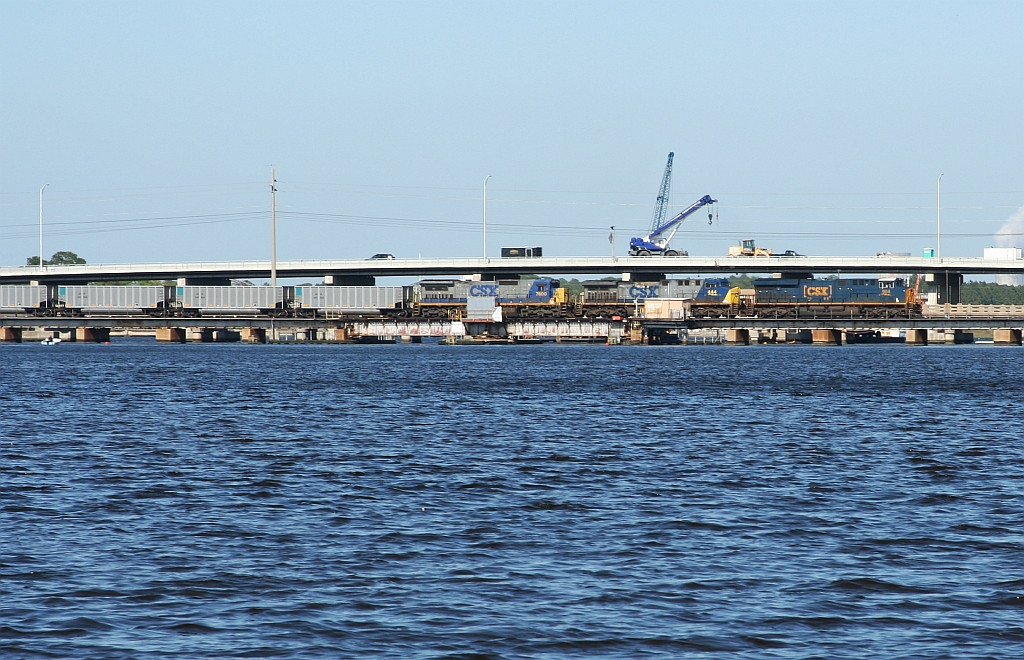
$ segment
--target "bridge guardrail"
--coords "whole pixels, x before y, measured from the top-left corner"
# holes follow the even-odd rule
[[[1024,318],[1024,305],[981,305],[959,304],[924,304],[922,312],[925,317],[951,318]]]

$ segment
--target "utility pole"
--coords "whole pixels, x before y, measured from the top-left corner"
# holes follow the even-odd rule
[[[271,170],[271,182],[270,186],[271,196],[271,281],[271,287],[276,287],[276,274],[277,270],[276,255],[276,180],[275,171],[272,165]]]
[[[944,173],[940,173],[937,180],[937,235],[936,258],[941,260],[941,179]]]

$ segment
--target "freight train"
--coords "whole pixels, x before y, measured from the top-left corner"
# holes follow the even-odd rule
[[[423,280],[408,286],[194,286],[0,285],[0,313],[48,316],[107,315],[135,315],[187,317],[263,315],[281,317],[317,317],[464,318],[468,309],[501,306],[504,319],[627,318],[639,316],[644,301],[655,298],[686,300],[691,318],[751,316],[779,318],[837,315],[871,318],[909,317],[920,313],[920,303],[915,292],[902,278],[865,278],[819,279],[806,277],[755,279],[752,291],[742,291],[723,277],[638,282],[618,280],[590,280],[583,282],[583,293],[572,300],[558,279],[543,278],[481,282],[449,279]]]

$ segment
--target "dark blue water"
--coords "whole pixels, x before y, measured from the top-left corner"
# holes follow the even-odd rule
[[[729,657],[734,658],[1010,658],[1024,649],[1024,451],[1019,347],[722,347],[166,346],[116,341],[113,345],[0,346],[0,656],[16,658],[376,657],[397,658]]]

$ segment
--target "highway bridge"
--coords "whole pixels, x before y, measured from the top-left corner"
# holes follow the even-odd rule
[[[870,257],[817,256],[725,257],[696,257],[692,256],[487,258],[316,260],[262,261],[197,262],[0,267],[0,284],[29,283],[77,284],[89,282],[150,280],[175,280],[207,284],[228,283],[233,279],[269,279],[274,269],[278,278],[324,279],[329,284],[374,284],[377,277],[456,277],[479,274],[484,280],[525,273],[551,275],[621,275],[628,272],[632,279],[663,278],[674,274],[695,275],[754,273],[874,274],[879,273],[934,275],[945,281],[962,281],[963,275],[1024,274],[1024,259],[988,259],[980,257],[924,258],[886,255]]]

